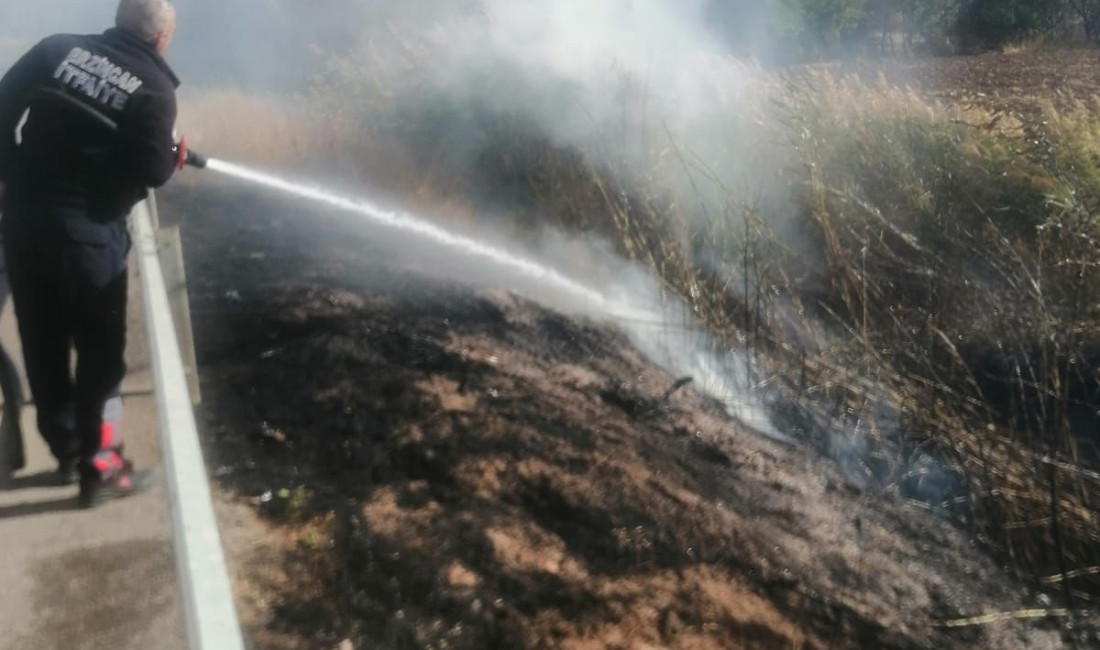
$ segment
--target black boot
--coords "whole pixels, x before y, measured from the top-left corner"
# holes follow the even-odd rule
[[[64,486],[76,484],[80,479],[80,475],[78,469],[78,462],[74,459],[64,459],[59,461],[56,474],[57,478],[57,484]]]

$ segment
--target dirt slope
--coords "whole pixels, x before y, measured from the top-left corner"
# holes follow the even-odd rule
[[[1043,129],[1048,106],[1063,112],[1080,107],[1095,111],[1100,93],[1100,50],[1093,48],[1057,48],[1046,50],[1040,49],[1010,53],[993,52],[970,56],[904,59],[884,62],[866,61],[843,62],[829,66],[838,77],[853,73],[874,84],[880,77],[892,84],[910,87],[923,96],[936,99],[947,105],[980,106],[1006,117],[1018,118],[1029,130]]]
[[[343,640],[369,648],[1061,648],[1059,627],[1051,621],[946,629],[938,621],[1037,606],[1023,588],[1008,581],[966,536],[917,508],[859,491],[810,452],[781,445],[739,428],[715,405],[687,390],[662,398],[675,379],[644,361],[613,328],[572,320],[501,292],[477,291],[408,267],[393,240],[382,241],[345,219],[214,185],[200,185],[163,194],[163,213],[186,213],[185,245],[204,390],[203,429],[213,472],[226,496],[222,514],[245,621],[257,648],[333,648]]]

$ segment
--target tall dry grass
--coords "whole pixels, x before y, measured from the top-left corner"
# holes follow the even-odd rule
[[[1027,572],[1064,584],[1067,600],[1087,600],[1097,587],[1085,574],[1100,562],[1100,529],[1096,514],[1098,492],[1096,415],[1100,397],[1100,224],[1094,214],[1098,150],[1082,136],[1096,128],[1090,114],[1053,115],[1040,141],[1026,125],[998,121],[995,116],[929,104],[898,89],[823,78],[790,88],[788,109],[803,136],[805,172],[802,191],[807,226],[824,255],[816,283],[797,282],[788,288],[815,318],[793,324],[799,332],[832,321],[832,338],[827,346],[780,346],[789,353],[779,372],[800,377],[795,396],[820,424],[837,426],[856,417],[873,435],[892,487],[921,482],[928,466],[908,462],[929,448],[961,483],[930,504],[973,524],[995,550]],[[846,415],[838,419],[821,408],[834,399]],[[807,398],[808,386],[826,387],[827,399]]]
[[[473,204],[461,190],[462,181],[452,170],[425,163],[389,134],[365,125],[357,111],[335,109],[331,96],[305,95],[254,95],[227,88],[208,88],[185,92],[180,99],[179,131],[187,135],[190,145],[203,154],[272,171],[282,171],[299,178],[315,178],[328,187],[366,186],[378,194],[398,200],[409,210],[422,209],[453,224],[468,227],[475,221]]]

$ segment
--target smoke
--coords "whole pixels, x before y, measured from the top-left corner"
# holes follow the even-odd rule
[[[475,139],[485,115],[520,116],[559,146],[574,147],[597,161],[645,176],[660,166],[671,190],[686,184],[684,160],[673,161],[669,147],[675,147],[694,164],[709,168],[694,180],[719,172],[730,183],[750,165],[759,143],[746,141],[745,130],[762,97],[763,86],[756,66],[732,57],[729,36],[708,25],[715,3],[702,0],[607,0],[596,3],[579,0],[483,0],[476,11],[440,17],[420,33],[420,58],[414,58],[404,77],[387,79],[380,83],[414,114],[425,99],[451,107],[452,128]],[[379,62],[378,40],[372,39],[361,60]],[[418,32],[401,30],[403,40]]]
[[[47,35],[62,32],[76,33],[101,30],[108,24],[105,20],[113,17],[113,4],[105,0],[95,0],[79,3],[63,2],[59,0],[44,0],[34,3],[0,3],[0,70],[5,70],[36,42]]]
[[[34,3],[23,3],[11,2],[0,5],[0,33],[3,37],[25,43],[32,43],[52,33],[65,32],[77,33],[104,29],[113,18],[116,3],[109,0],[89,0],[85,2],[75,3],[58,0],[40,0]]]

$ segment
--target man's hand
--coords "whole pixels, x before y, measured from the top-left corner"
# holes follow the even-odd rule
[[[175,150],[177,157],[176,164],[176,168],[180,170],[184,169],[185,165],[187,164],[188,150],[187,140],[186,136],[181,136],[175,146]]]

